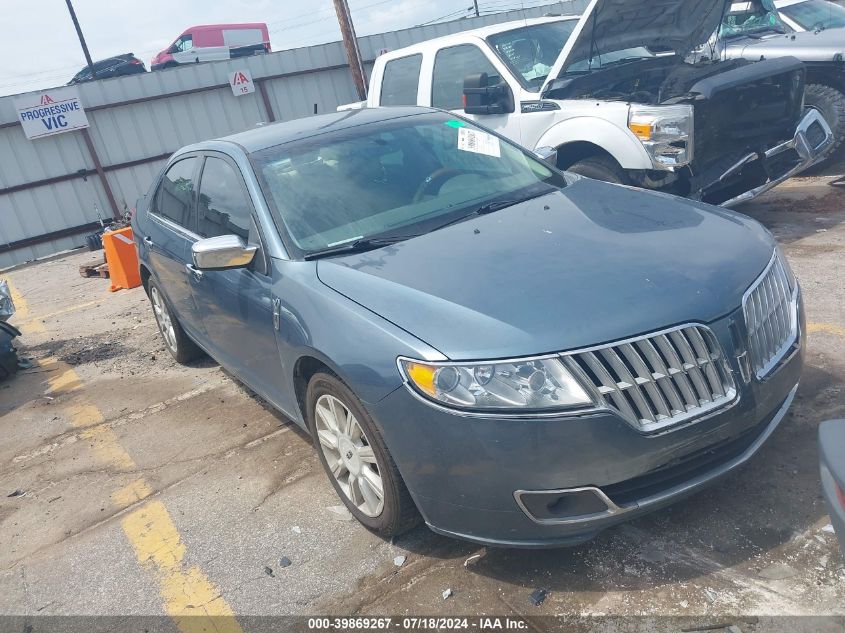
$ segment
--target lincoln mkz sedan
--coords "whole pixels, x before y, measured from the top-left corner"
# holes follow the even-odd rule
[[[582,543],[603,529],[691,494],[750,459],[781,422],[797,389],[803,360],[804,328],[800,288],[771,234],[751,218],[722,208],[571,175],[549,167],[552,151],[532,153],[481,127],[443,111],[419,108],[355,110],[276,124],[183,148],[171,158],[138,208],[134,224],[145,286],[167,349],[182,363],[205,352],[310,434],[329,480],[349,510],[364,526],[383,536],[399,534],[423,520],[437,533],[493,545],[538,547]]]

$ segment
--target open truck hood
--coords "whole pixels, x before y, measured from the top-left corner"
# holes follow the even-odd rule
[[[594,57],[603,52],[615,51],[641,46],[660,49],[669,49],[682,56],[704,44],[720,25],[725,8],[726,0],[712,0],[703,2],[699,0],[590,0],[589,4],[562,50],[546,80],[542,92],[570,65],[589,58],[592,51]]]

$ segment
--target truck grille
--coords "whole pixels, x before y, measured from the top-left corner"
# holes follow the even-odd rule
[[[709,328],[699,325],[686,325],[657,333],[568,354],[564,357],[568,367],[588,384],[592,384],[607,406],[614,409],[638,429],[649,432],[691,420],[730,403],[737,396],[734,381],[719,344]]]
[[[743,308],[748,334],[752,365],[758,379],[762,379],[770,373],[792,346],[797,337],[797,290],[790,287],[789,277],[779,256],[775,254],[764,272],[745,294],[743,298]]]

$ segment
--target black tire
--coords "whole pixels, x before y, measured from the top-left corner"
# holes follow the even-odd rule
[[[814,165],[814,170],[823,168],[839,160],[842,156],[845,139],[845,94],[836,88],[821,84],[807,84],[805,92],[805,105],[816,109],[825,119],[833,132],[834,140],[834,145],[825,158]]]
[[[170,305],[154,280],[150,279],[147,284],[147,293],[150,299],[155,319],[166,348],[176,361],[181,364],[188,364],[205,354],[188,336],[184,331]],[[163,308],[163,313],[159,308]]]
[[[580,160],[567,168],[567,171],[594,179],[612,183],[630,185],[632,182],[623,169],[614,159],[603,156],[593,156]]]
[[[319,458],[329,480],[341,500],[354,517],[368,529],[383,537],[392,537],[408,531],[421,522],[421,517],[387,448],[378,428],[352,391],[334,375],[319,372],[313,376],[308,385],[306,396],[307,423]],[[363,432],[362,443],[372,448],[383,489],[383,506],[378,516],[369,516],[361,511],[344,492],[328,463],[317,432],[317,403],[323,396],[330,396],[340,401],[354,416]]]

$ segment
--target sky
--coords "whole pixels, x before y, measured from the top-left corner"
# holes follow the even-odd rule
[[[93,60],[131,51],[149,67],[150,59],[190,26],[210,23],[267,22],[273,51],[339,40],[340,36],[332,0],[81,0],[72,0]],[[36,2],[18,2],[14,0],[0,0],[0,96],[63,85],[84,66],[85,61],[64,0],[40,0]],[[473,0],[348,0],[357,34],[361,36],[410,27],[450,16],[456,18],[472,14]],[[482,13],[540,4],[542,0],[477,0]]]

